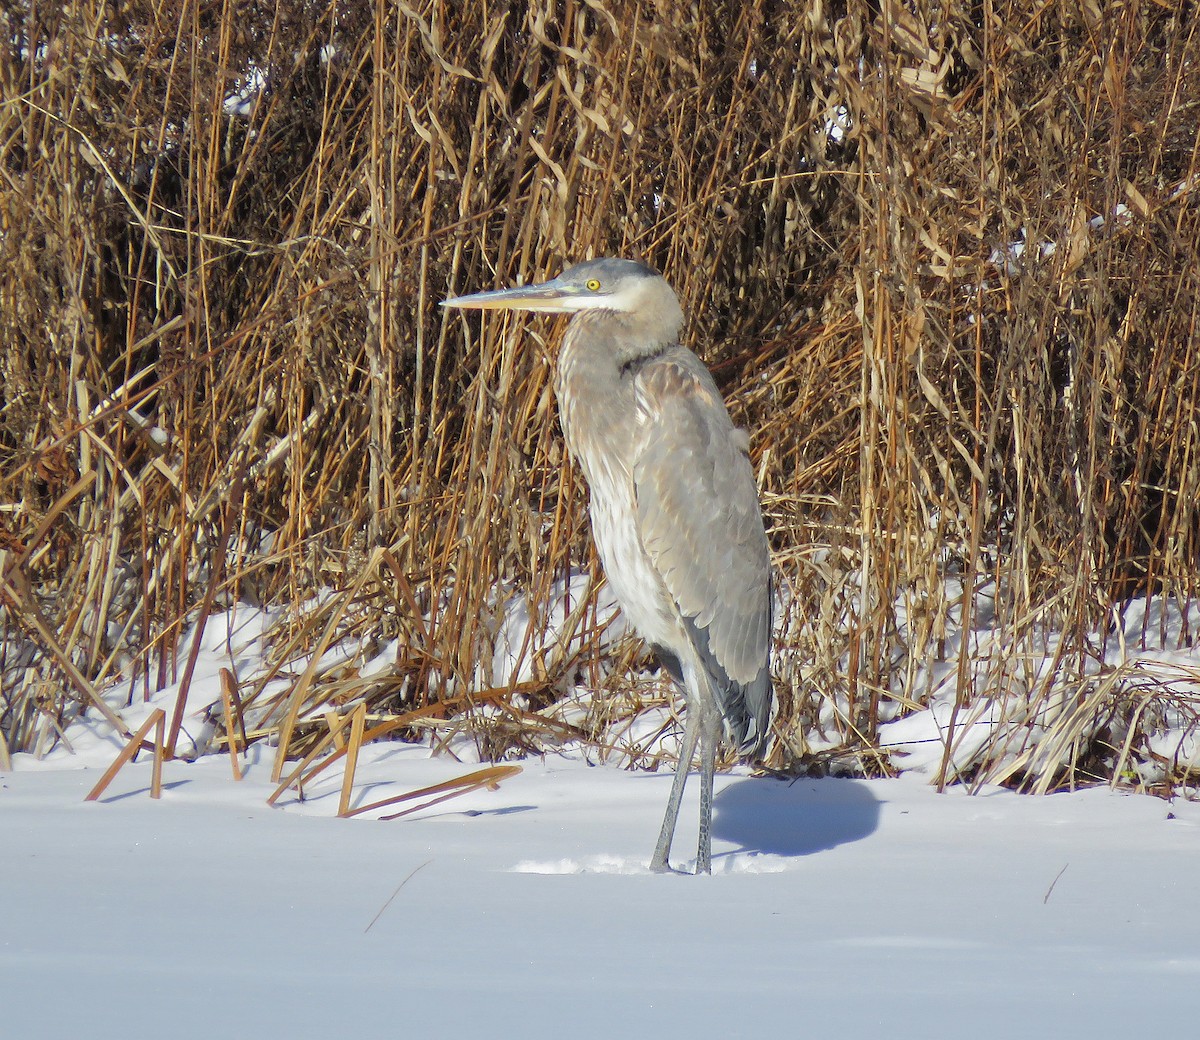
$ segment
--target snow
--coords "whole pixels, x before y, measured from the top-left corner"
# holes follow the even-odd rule
[[[39,758],[19,753],[0,782],[0,877],[4,878],[0,984],[6,1035],[107,1038],[165,1029],[183,1039],[233,1030],[245,1036],[738,1036],[937,1037],[1103,1037],[1160,1030],[1190,1036],[1200,967],[1195,865],[1200,861],[1200,805],[1099,788],[1031,798],[996,787],[936,791],[929,783],[943,752],[958,650],[967,646],[981,685],[1004,640],[985,609],[968,637],[952,632],[946,661],[930,663],[929,707],[882,727],[906,772],[896,780],[810,779],[784,781],[735,770],[716,781],[712,877],[650,874],[647,867],[672,776],[626,768],[670,757],[679,729],[665,696],[618,712],[609,746],[566,743],[499,782],[435,802],[433,794],[338,819],[344,760],[270,804],[275,748],[260,740],[241,756],[241,781],[213,740],[220,668],[231,670],[244,692],[266,671],[279,614],[242,605],[208,619],[189,686],[180,748],[195,760],[166,762],[162,800],[151,800],[148,756],[124,767],[97,802],[83,801],[123,744],[93,712],[74,719],[59,745]],[[1181,636],[1200,627],[1198,608],[1131,603],[1096,660],[1133,691],[1171,688],[1186,708],[1200,683],[1200,662]],[[481,768],[473,738],[441,734],[437,758],[426,745],[381,742],[363,747],[354,778],[351,809],[468,776]],[[621,626],[606,608],[584,620],[577,609],[588,589],[576,574],[554,586],[539,638],[526,635],[535,613],[521,596],[500,600],[491,669],[520,680],[529,657],[582,653],[576,623]],[[392,661],[396,650],[347,640],[332,643],[328,660],[370,676]],[[177,701],[178,682],[127,708],[129,684],[105,692],[131,727]],[[984,696],[958,718],[955,759],[997,726]],[[695,783],[685,799],[672,862],[681,872],[693,868],[697,815]],[[1164,753],[1195,755],[1191,715],[1163,716]],[[605,696],[584,690],[583,673],[555,710],[583,719]],[[264,706],[311,662],[302,655],[282,666],[260,700]],[[180,644],[182,662],[198,637],[193,630]]]
[[[223,108],[227,116],[244,119],[251,116],[258,101],[267,89],[267,74],[262,68],[252,62],[247,71],[241,78],[236,89],[226,96],[223,103]]]
[[[976,590],[971,629],[965,633],[959,622],[960,611],[952,612],[943,659],[918,662],[908,700],[923,703],[923,709],[879,726],[880,747],[892,753],[894,767],[936,778],[945,760],[952,775],[970,775],[972,769],[989,757],[998,769],[1033,765],[1032,772],[1053,776],[1054,770],[1037,768],[1044,760],[1066,762],[1065,741],[1094,738],[1105,728],[1114,750],[1145,740],[1141,756],[1124,753],[1115,774],[1130,772],[1148,786],[1178,777],[1199,764],[1200,652],[1192,635],[1200,630],[1200,603],[1182,603],[1168,596],[1132,598],[1113,614],[1107,634],[1091,634],[1076,676],[1065,675],[1055,665],[1071,655],[1061,633],[1037,624],[1018,638],[1004,628],[994,607],[998,591],[991,581]],[[1142,700],[1135,728],[1110,706],[1116,697]],[[962,663],[971,700],[956,711],[957,680]],[[907,613],[902,602],[895,609],[905,631]],[[961,586],[948,579],[951,599],[961,595]]]
[[[670,783],[669,773],[636,773],[561,756],[524,761],[522,774],[394,821],[334,818],[341,775],[321,774],[302,801],[287,795],[269,809],[271,750],[256,744],[237,783],[222,755],[166,764],[162,801],[149,799],[149,762],[127,765],[98,803],[82,800],[110,759],[98,749],[41,763],[21,754],[0,782],[0,868],[6,899],[0,973],[7,1036],[118,1037],[146,1027],[195,1038],[234,1029],[244,1036],[612,1036],[623,1035],[927,1037],[968,1029],[973,1037],[1114,1036],[1160,1028],[1190,1033],[1200,966],[1195,870],[1200,852],[1200,805],[1096,790],[1034,798],[997,789],[939,794],[919,779],[782,781],[737,774],[717,778],[713,877],[650,874],[646,866]],[[452,779],[475,769],[414,745],[378,744],[365,748],[356,774],[358,803]],[[687,799],[674,863],[687,868],[695,833],[695,805]]]

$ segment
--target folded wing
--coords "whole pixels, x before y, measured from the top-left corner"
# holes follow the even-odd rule
[[[679,347],[643,365],[636,379],[639,435],[633,473],[641,540],[678,607],[691,641],[707,670],[730,735],[744,757],[759,754],[767,736],[772,701],[768,661],[771,626],[771,597],[769,556],[755,481],[747,454],[748,438],[734,427],[711,375],[695,355]]]

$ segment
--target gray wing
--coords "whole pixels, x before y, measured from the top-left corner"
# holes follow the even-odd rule
[[[640,433],[633,471],[641,540],[680,610],[693,643],[710,674],[729,733],[744,756],[759,754],[767,738],[772,698],[768,658],[771,633],[771,598],[769,554],[753,472],[746,453],[748,437],[734,427],[718,390],[706,368],[692,352],[681,346],[643,364],[635,380]]]

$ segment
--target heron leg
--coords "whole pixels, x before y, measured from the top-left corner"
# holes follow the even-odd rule
[[[695,750],[700,730],[700,720],[697,713],[689,709],[686,718],[683,741],[660,836],[651,860],[650,869],[654,872],[662,873],[670,870],[668,859],[671,845],[684,791],[687,776]]]
[[[710,719],[705,719],[700,728],[700,815],[698,848],[696,874],[711,874],[711,831],[713,790],[716,753],[719,736],[719,725],[714,725]]]

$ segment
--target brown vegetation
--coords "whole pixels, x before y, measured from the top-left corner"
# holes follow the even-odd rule
[[[832,756],[857,768],[890,769],[876,726],[933,695],[918,680],[990,588],[1007,652],[979,667],[964,656],[951,684],[957,713],[1002,696],[1005,727],[970,760],[970,775],[1039,785],[1119,774],[1144,752],[1144,729],[1171,711],[1190,727],[1197,701],[1165,687],[1144,701],[1098,662],[1095,637],[1136,593],[1191,602],[1200,555],[1200,168],[1200,18],[1193,3],[719,0],[311,3],[27,2],[0,13],[0,733],[0,751],[48,747],[66,717],[116,684],[134,699],[190,672],[175,644],[185,626],[236,599],[291,606],[332,588],[319,607],[282,613],[275,638],[282,693],[261,677],[238,691],[260,729],[297,741],[301,719],[365,700],[373,714],[416,720],[493,704],[487,750],[529,745],[560,723],[541,712],[588,653],[542,655],[531,684],[487,687],[498,582],[543,599],[572,561],[592,568],[581,485],[563,455],[548,376],[555,329],[535,319],[479,324],[439,312],[442,297],[554,274],[564,263],[595,255],[639,256],[665,272],[686,303],[686,338],[713,367],[738,421],[750,428],[786,609],[779,631],[779,766]],[[346,636],[400,647],[387,676],[321,665],[321,653]],[[1048,632],[1061,633],[1050,674],[1012,682]],[[248,87],[241,112],[225,100]]]

